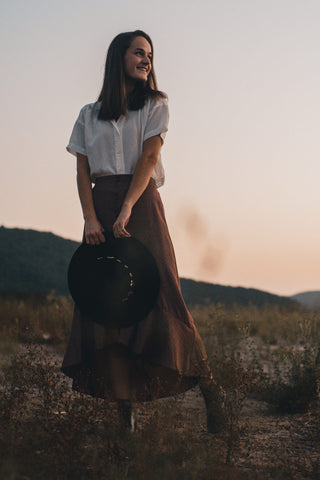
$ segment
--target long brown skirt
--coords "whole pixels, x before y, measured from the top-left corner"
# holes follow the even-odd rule
[[[146,189],[133,208],[127,228],[131,235],[139,240],[150,250],[157,262],[160,274],[160,291],[154,308],[146,318],[132,327],[117,329],[107,329],[83,317],[75,306],[71,332],[61,369],[65,374],[73,379],[73,389],[94,396],[115,400],[112,384],[108,377],[112,364],[108,363],[108,350],[111,344],[120,344],[131,362],[131,387],[136,399],[140,401],[148,400],[183,392],[196,385],[200,366],[207,357],[203,344],[182,296],[173,246],[169,234],[162,202],[154,181],[152,178]],[[131,174],[99,177],[93,189],[94,204],[97,216],[106,231],[112,231],[113,224],[119,213],[132,178]]]

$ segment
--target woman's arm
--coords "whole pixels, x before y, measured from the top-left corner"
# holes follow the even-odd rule
[[[103,228],[97,218],[93,202],[92,189],[90,175],[90,170],[87,156],[77,153],[77,183],[79,196],[84,218],[85,224],[84,230],[86,243],[93,245],[106,241],[103,234]]]
[[[130,233],[125,228],[128,223],[133,207],[148,185],[153,170],[157,162],[162,144],[162,140],[159,134],[146,140],[143,144],[143,151],[136,165],[132,180],[131,181],[129,189],[123,203],[120,213],[113,226],[113,233],[116,238],[125,237],[131,237]]]

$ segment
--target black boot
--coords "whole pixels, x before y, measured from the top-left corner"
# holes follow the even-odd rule
[[[118,407],[119,427],[121,433],[131,433],[136,431],[136,424],[137,424],[135,411],[130,400],[117,400]]]
[[[207,429],[208,433],[214,434],[219,433],[224,429],[225,425],[224,400],[224,392],[222,388],[215,382],[210,371],[207,375],[198,377],[199,385],[200,389],[204,399],[207,413]]]

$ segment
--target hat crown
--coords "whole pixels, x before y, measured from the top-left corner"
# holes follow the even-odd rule
[[[68,271],[68,281],[70,292],[78,308],[88,319],[109,327],[127,327],[145,318],[152,308],[156,300],[160,284],[160,277],[157,265],[150,251],[139,241],[133,237],[117,239],[111,234],[105,234],[106,242],[93,246],[83,243],[76,251],[71,259]]]

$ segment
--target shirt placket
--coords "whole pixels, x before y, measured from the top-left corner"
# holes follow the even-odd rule
[[[124,163],[123,148],[122,137],[121,124],[117,124],[117,122],[113,121],[114,131],[114,138],[115,156],[116,174],[124,174]]]
[[[124,174],[124,162],[123,149],[122,136],[121,125],[114,121],[112,121],[114,128],[114,142],[115,162],[116,174],[119,175]],[[118,187],[114,193],[114,219],[116,219],[120,212],[122,204],[121,192],[119,191],[120,183],[120,178],[117,179]]]

